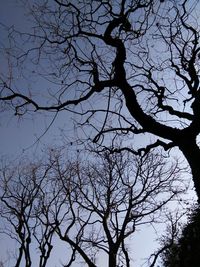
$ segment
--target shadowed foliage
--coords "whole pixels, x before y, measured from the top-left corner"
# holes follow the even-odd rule
[[[166,248],[162,254],[162,258],[163,264],[164,267],[189,267],[187,266],[197,267],[199,266],[200,258],[200,253],[199,255],[200,247],[200,212],[199,207],[196,207],[191,213],[187,222],[182,229],[181,233],[178,237],[174,237],[174,239],[169,236],[165,241],[165,246]]]

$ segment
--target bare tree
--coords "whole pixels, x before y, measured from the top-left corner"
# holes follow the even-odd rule
[[[102,254],[107,261],[107,266],[131,266],[131,251],[135,249],[130,246],[130,237],[134,234],[138,226],[150,224],[155,224],[161,220],[163,207],[186,189],[180,178],[181,172],[176,162],[167,165],[161,155],[150,153],[141,157],[133,155],[127,152],[110,154],[109,150],[100,153],[94,152],[88,156],[88,160],[82,160],[79,153],[77,160],[66,161],[65,155],[59,150],[51,150],[47,159],[39,164],[33,163],[24,167],[16,169],[4,167],[1,171],[0,217],[6,224],[0,231],[18,242],[19,248],[15,266],[22,266],[25,260],[25,266],[36,266],[45,267],[53,250],[56,250],[57,242],[65,244],[69,252],[64,266],[71,266],[81,260],[88,266],[97,266]],[[38,263],[33,262],[33,250],[35,246],[38,253]],[[86,151],[83,156],[86,157]]]
[[[151,267],[157,266],[159,260],[160,261],[165,265],[168,266],[167,263],[172,264],[172,266],[177,267],[178,249],[177,244],[177,240],[179,239],[183,225],[183,219],[188,211],[186,209],[184,212],[182,208],[181,212],[177,211],[170,213],[167,214],[167,225],[165,233],[159,238],[160,243],[160,247],[149,257],[148,262],[148,266]],[[170,258],[171,262],[167,260]]]
[[[72,111],[83,116],[80,126],[92,127],[93,133],[88,130],[88,138],[102,145],[106,145],[107,136],[132,140],[132,135],[149,134],[154,136],[150,143],[148,137],[146,146],[137,147],[131,151],[136,154],[145,153],[151,149],[160,146],[167,150],[178,146],[190,165],[197,194],[200,198],[200,151],[197,138],[200,132],[199,77],[199,30],[198,15],[199,5],[198,1],[189,0],[153,1],[144,0],[132,1],[66,1],[62,0],[42,1],[34,0],[28,6],[33,23],[33,32],[27,34],[17,32],[14,28],[9,29],[10,47],[6,51],[10,72],[5,72],[0,75],[1,83],[0,99],[2,104],[2,109],[13,108],[15,115],[20,116],[27,112],[44,111],[57,112],[65,110]],[[38,80],[42,77],[48,81],[46,91],[43,82],[38,93],[35,87],[25,86],[27,77],[29,77],[29,84],[33,81]],[[126,142],[120,150],[131,150]]]
[[[76,238],[74,238],[74,222],[67,228],[58,227],[58,233],[62,240],[67,242],[81,254],[88,266],[97,266],[94,256],[100,252],[107,254],[108,262],[108,266],[131,266],[130,252],[126,243],[126,239],[133,234],[138,225],[153,223],[157,220],[162,212],[162,207],[169,201],[179,192],[180,188],[173,188],[173,177],[179,174],[175,166],[167,170],[161,157],[150,155],[140,158],[131,159],[120,155],[106,153],[97,157],[94,164],[85,164],[81,167],[79,161],[75,167],[75,175],[72,179],[72,191],[69,192],[69,181],[65,181],[65,176],[61,176],[62,182],[61,187],[69,194],[72,204],[70,208],[71,212],[74,216],[76,231]]]
[[[32,258],[33,258],[31,245],[33,244],[32,240],[36,235],[37,230],[37,236],[36,241],[38,241],[40,253],[40,267],[46,267],[46,254],[49,256],[51,249],[48,242],[51,241],[52,230],[47,225],[44,232],[39,231],[39,225],[38,223],[39,217],[36,216],[36,208],[39,204],[38,200],[38,196],[44,185],[43,184],[46,177],[49,171],[49,166],[44,166],[34,163],[30,163],[26,165],[8,167],[10,165],[5,165],[1,167],[0,204],[0,216],[2,220],[2,224],[0,230],[0,234],[5,234],[14,241],[17,242],[18,252],[16,255],[16,262],[14,266],[17,267],[22,266],[24,260],[25,262],[25,266],[28,267],[32,266]],[[46,245],[48,249],[44,246]]]

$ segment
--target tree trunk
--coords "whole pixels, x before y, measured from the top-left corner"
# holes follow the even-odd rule
[[[194,186],[197,194],[198,200],[199,203],[200,201],[200,149],[196,143],[196,140],[189,138],[189,141],[187,137],[187,139],[185,139],[179,147],[182,152],[187,160],[190,166],[193,178]]]
[[[116,253],[115,253],[111,251],[109,254],[109,265],[107,266],[112,267],[116,267],[117,262],[116,261]]]

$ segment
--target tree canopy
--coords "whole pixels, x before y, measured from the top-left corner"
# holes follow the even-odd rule
[[[86,152],[84,160],[79,153],[77,158],[73,160],[67,157],[63,150],[55,149],[50,151],[38,161],[32,159],[28,162],[18,162],[15,167],[9,162],[5,163],[1,162],[0,173],[0,237],[8,236],[15,244],[15,251],[11,254],[16,256],[11,258],[8,264],[16,267],[23,266],[29,267],[33,266],[46,267],[51,263],[52,255],[57,255],[59,248],[68,252],[60,259],[56,259],[55,264],[59,264],[59,260],[66,266],[77,266],[81,262],[90,267],[102,266],[102,256],[105,261],[104,266],[115,267],[123,265],[128,267],[132,266],[135,247],[131,244],[130,239],[139,228],[154,224],[165,219],[163,211],[170,201],[174,200],[186,189],[181,180],[181,172],[176,161],[170,165],[166,163],[162,156],[151,153],[143,157],[134,156],[126,151],[122,154],[99,153],[90,153],[90,161],[85,158],[89,157]]]
[[[9,46],[4,49],[9,66],[0,74],[0,101],[2,110],[12,109],[15,115],[20,116],[30,112],[40,112],[45,111],[57,113],[61,111],[71,111],[81,116],[79,124],[82,128],[86,127],[88,139],[102,146],[107,146],[108,139],[114,144],[116,139],[130,140],[124,143],[120,150],[130,150],[135,154],[147,153],[150,149],[160,146],[167,150],[176,147],[182,152],[191,168],[194,184],[198,197],[200,197],[200,151],[198,143],[198,136],[200,132],[200,119],[199,60],[200,56],[198,11],[199,7],[198,1],[185,0],[155,1],[142,0],[134,1],[129,0],[107,1],[66,1],[62,0],[42,1],[25,1],[29,11],[28,15],[31,19],[32,31],[28,33],[19,32],[13,28],[8,29]],[[134,136],[146,136],[146,146],[134,146],[134,142],[130,142]],[[48,83],[36,83],[36,88],[31,80],[47,79]]]

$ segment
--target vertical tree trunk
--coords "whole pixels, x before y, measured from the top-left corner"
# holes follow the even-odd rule
[[[109,256],[109,267],[116,267],[117,262],[116,261],[116,256],[117,254],[112,251],[110,251]]]
[[[200,201],[200,150],[197,144],[196,145],[196,140],[192,140],[191,137],[189,140],[185,140],[185,142],[183,142],[181,146],[179,146],[180,149],[184,155],[188,162],[190,166],[193,178],[194,186],[197,194],[198,200],[199,203]]]

